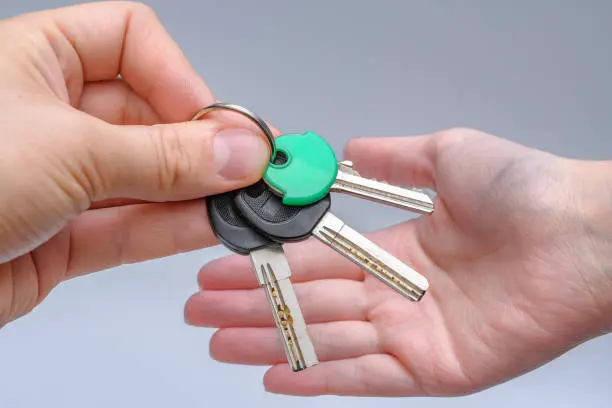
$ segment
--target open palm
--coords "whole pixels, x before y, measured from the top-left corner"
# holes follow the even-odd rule
[[[244,364],[273,365],[264,378],[266,387],[271,392],[304,395],[328,394],[386,396],[430,395],[456,395],[477,391],[529,371],[605,330],[606,307],[601,289],[611,284],[592,261],[598,249],[587,217],[576,209],[585,209],[572,185],[576,169],[576,163],[471,130],[460,129],[411,138],[363,139],[350,142],[346,153],[363,175],[400,183],[436,189],[436,213],[368,235],[371,240],[422,272],[430,280],[430,290],[420,303],[411,303],[322,244],[314,240],[285,246],[293,272],[295,288],[321,364],[297,374],[290,373],[263,291],[258,288],[248,258],[235,255],[210,263],[200,272],[201,291],[193,296],[186,305],[186,318],[193,325],[222,328],[211,338],[211,356],[221,361]]]

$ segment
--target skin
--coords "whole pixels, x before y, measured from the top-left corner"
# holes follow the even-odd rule
[[[212,114],[197,122],[188,122],[195,112],[215,101],[213,94],[198,76],[149,8],[138,3],[105,2],[88,4],[24,15],[0,22],[0,152],[0,185],[3,193],[0,198],[0,327],[27,313],[40,303],[57,284],[69,278],[123,264],[157,258],[217,244],[209,225],[202,197],[251,184],[261,178],[270,154],[265,139],[248,120],[236,114]]]
[[[611,177],[610,163],[570,161],[470,129],[454,129],[430,135],[394,138],[369,138],[353,140],[347,146],[346,155],[363,175],[402,185],[419,185],[437,190],[434,215],[423,216],[368,235],[371,240],[414,267],[430,280],[430,290],[420,303],[410,303],[319,242],[313,240],[285,246],[292,269],[295,289],[321,364],[292,375],[286,361],[262,289],[258,288],[248,258],[235,255],[206,264],[199,276],[201,291],[193,295],[186,305],[186,320],[196,326],[220,328],[209,343],[212,357],[222,362],[272,366],[263,379],[269,392],[298,395],[415,396],[454,396],[472,393],[516,377],[550,361],[579,344],[610,331],[612,311],[612,220],[609,213]]]
[[[210,263],[198,275],[202,289],[188,300],[184,316],[192,325],[221,328],[211,339],[211,356],[223,362],[272,366],[264,380],[267,391],[301,395],[329,394],[375,396],[458,395],[489,387],[537,367],[582,342],[610,331],[611,287],[610,163],[571,161],[469,129],[454,129],[431,135],[353,140],[345,152],[364,176],[436,189],[436,213],[368,235],[373,241],[421,271],[430,280],[431,290],[420,303],[411,304],[317,241],[287,246],[296,290],[322,364],[297,374],[289,373],[263,291],[258,288],[247,257],[233,256]],[[33,310],[57,284],[69,278],[131,262],[144,261],[216,244],[201,197],[249,185],[261,178],[269,153],[264,139],[246,120],[218,113],[198,122],[187,122],[194,112],[216,100],[148,7],[136,3],[103,2],[25,15],[0,22],[0,135],[0,187],[0,327]]]

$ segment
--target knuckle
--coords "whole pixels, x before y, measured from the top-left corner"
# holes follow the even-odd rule
[[[149,5],[143,2],[135,1],[124,1],[123,4],[133,15],[143,16],[150,19],[157,19],[157,14],[155,10]]]
[[[456,127],[440,131],[432,135],[429,148],[435,158],[435,162],[439,162],[457,154],[462,151],[470,148],[477,142],[490,135],[471,128],[461,127]]]
[[[151,126],[151,138],[158,163],[157,172],[157,181],[162,191],[168,192],[176,187],[185,183],[194,172],[193,157],[190,152],[188,144],[180,135],[177,127],[162,125]]]
[[[481,133],[474,129],[463,127],[455,127],[440,131],[434,134],[434,138],[437,143],[443,144],[460,143],[465,141],[470,138],[474,137]]]

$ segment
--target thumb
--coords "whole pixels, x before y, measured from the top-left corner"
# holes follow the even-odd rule
[[[353,161],[355,169],[364,177],[373,178],[396,185],[403,186],[411,185],[426,188],[435,188],[435,170],[438,147],[436,134],[408,137],[360,138],[349,141],[345,150],[345,159]]]
[[[102,137],[97,139],[92,148],[92,161],[95,165],[95,173],[100,180],[96,200],[121,197],[152,201],[168,201],[194,199],[231,190],[252,184],[261,178],[269,160],[270,150],[264,136],[246,129],[222,127],[218,122],[202,120],[192,122],[146,126],[109,126],[110,130]]]

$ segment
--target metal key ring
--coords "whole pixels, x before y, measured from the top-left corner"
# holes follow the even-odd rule
[[[191,120],[194,121],[199,119],[206,114],[214,109],[224,109],[237,112],[245,116],[255,123],[262,131],[266,137],[271,149],[271,153],[270,162],[274,161],[276,154],[276,147],[273,133],[263,119],[249,110],[241,106],[233,104],[219,102],[201,109],[195,114]]]

